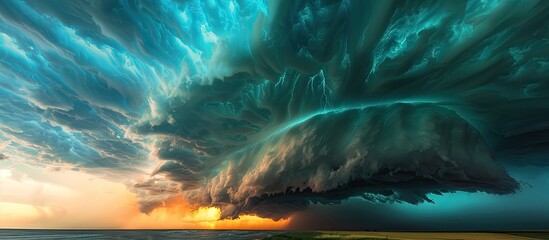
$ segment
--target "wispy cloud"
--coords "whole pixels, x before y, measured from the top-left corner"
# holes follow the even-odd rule
[[[3,160],[8,158],[9,156],[1,152],[10,144],[11,144],[11,141],[7,141],[0,144],[0,160]]]

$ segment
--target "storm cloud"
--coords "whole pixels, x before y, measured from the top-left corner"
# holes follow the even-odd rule
[[[191,1],[181,3],[168,1],[0,1],[0,140],[10,139],[9,157],[40,164],[82,169],[126,182],[139,197],[142,211],[149,212],[166,200],[181,195],[196,205],[221,207],[223,218],[236,218],[241,214],[254,214],[275,219],[288,217],[314,204],[336,204],[354,196],[376,203],[420,203],[433,201],[430,196],[458,192],[484,192],[498,195],[515,193],[521,186],[502,166],[548,166],[549,132],[549,84],[549,2],[533,1]],[[135,173],[151,175],[145,180],[133,179]],[[152,164],[158,165],[152,172],[148,167]]]

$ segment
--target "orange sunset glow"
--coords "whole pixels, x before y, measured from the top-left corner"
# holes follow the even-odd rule
[[[220,209],[213,207],[192,206],[181,197],[177,197],[164,202],[163,206],[157,208],[147,215],[139,211],[138,198],[125,185],[102,179],[86,173],[62,170],[54,172],[23,165],[16,165],[16,167],[7,169],[0,169],[0,191],[4,193],[0,203],[0,225],[11,228],[88,228],[155,229],[237,229],[266,230],[285,229],[290,222],[290,218],[277,221],[250,215],[242,215],[237,219],[226,219],[220,220]],[[33,179],[39,177],[47,180],[47,182],[39,182]],[[30,175],[21,174],[21,170],[32,174]]]
[[[261,230],[278,230],[285,229],[291,219],[284,219],[277,221],[271,219],[250,215],[242,215],[237,219],[219,219],[221,212],[219,208],[213,207],[192,207],[180,197],[166,202],[165,206],[154,209],[150,214],[144,214],[136,211],[134,216],[132,216],[126,225],[122,225],[121,228],[132,229],[140,228],[163,229],[179,228],[192,229],[238,229]]]

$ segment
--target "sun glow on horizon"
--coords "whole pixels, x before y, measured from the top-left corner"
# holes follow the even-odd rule
[[[7,228],[64,229],[169,229],[239,229],[260,230],[283,229],[289,225],[290,218],[277,221],[250,215],[243,215],[236,219],[220,219],[221,212],[219,208],[213,207],[201,207],[190,204],[180,196],[166,201],[164,205],[155,209],[150,214],[139,212],[138,199],[124,184],[99,178],[84,172],[63,170],[54,172],[50,172],[36,167],[20,164],[16,164],[9,168],[0,168],[0,214],[0,226]],[[26,172],[31,174],[21,174]]]
[[[141,228],[164,229],[170,228],[193,229],[235,229],[258,230],[276,230],[285,229],[288,225],[291,218],[283,219],[277,221],[267,218],[263,218],[253,215],[242,215],[236,219],[220,219],[221,211],[218,207],[198,207],[189,205],[182,197],[178,197],[166,202],[165,206],[154,209],[150,214],[138,213],[132,217],[128,223],[121,227],[128,229]]]

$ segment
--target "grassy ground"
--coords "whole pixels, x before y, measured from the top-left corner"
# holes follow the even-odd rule
[[[300,240],[319,239],[328,240],[335,239],[339,240],[346,239],[369,239],[367,240],[373,239],[377,240],[380,238],[375,238],[357,237],[350,234],[343,234],[324,232],[284,232],[286,233],[277,234],[270,237],[264,238],[264,240]]]
[[[528,237],[536,239],[549,239],[549,232],[538,231],[535,231],[531,232],[510,232],[506,234]]]
[[[369,232],[347,231],[318,231],[316,232],[286,232],[278,234],[265,238],[265,240],[308,240],[313,239],[336,240],[380,240],[384,239],[391,240],[474,240],[522,240],[545,239],[549,239],[549,232],[510,232],[494,233],[472,232]]]

